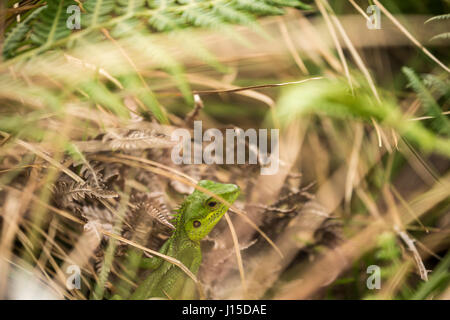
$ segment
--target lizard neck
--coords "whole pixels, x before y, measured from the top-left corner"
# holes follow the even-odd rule
[[[184,223],[185,225],[184,214],[180,214],[179,220],[177,221],[176,228],[173,233],[171,237],[173,238],[173,243],[176,247],[180,248],[189,247],[187,246],[194,247],[198,247],[200,246],[200,242],[194,241],[191,240],[188,236],[185,230]]]

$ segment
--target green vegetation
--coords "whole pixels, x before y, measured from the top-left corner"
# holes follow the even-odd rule
[[[450,175],[450,156],[449,1],[205,0],[93,0],[75,1],[9,0],[0,5],[0,38],[2,57],[0,64],[0,273],[0,298],[14,299],[11,289],[23,269],[32,271],[51,297],[70,299],[101,299],[115,296],[129,297],[150,275],[138,262],[143,254],[153,256],[172,235],[176,209],[203,179],[239,185],[242,193],[230,211],[202,243],[203,260],[198,276],[201,297],[209,299],[237,298],[326,299],[449,299],[450,295]],[[260,176],[259,164],[175,165],[171,160],[170,134],[177,128],[192,129],[194,120],[201,120],[204,128],[280,129],[280,171],[273,176]],[[381,5],[381,30],[366,28],[366,6]],[[69,290],[66,285],[67,267],[74,265],[81,269],[81,289]],[[381,267],[381,288],[373,291],[366,286],[369,265]],[[164,266],[182,272],[186,271],[167,257]],[[80,28],[69,28],[76,20],[77,11],[80,15]]]

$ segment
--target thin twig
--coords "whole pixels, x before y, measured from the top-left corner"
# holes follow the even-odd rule
[[[225,89],[205,90],[201,91],[196,90],[192,92],[195,94],[200,94],[204,95],[206,94],[225,93],[229,93],[242,91],[254,89],[264,88],[277,87],[289,85],[299,84],[310,81],[315,80],[320,80],[325,78],[323,77],[313,77],[311,78],[305,79],[298,81],[286,82],[282,83],[270,84],[256,85],[244,87],[229,89]]]
[[[243,295],[244,299],[247,295],[247,287],[242,258],[240,251],[241,250],[239,244],[238,238],[235,229],[231,220],[228,214],[229,213],[225,213],[225,218],[229,227],[232,238],[234,243],[234,247],[238,265],[242,285]]]
[[[408,38],[420,49],[429,57],[434,61],[446,71],[450,73],[450,68],[447,67],[426,48],[414,37],[411,34],[403,25],[401,25],[399,21],[377,0],[374,0],[374,2],[387,17],[398,27],[400,31],[404,33],[407,38]]]
[[[408,248],[412,253],[420,274],[422,280],[427,281],[428,281],[428,275],[427,277],[428,272],[424,265],[420,255],[418,252],[416,247],[414,243],[415,240],[410,238],[408,234],[404,231],[403,231],[396,225],[395,224],[394,229],[403,241],[404,241]]]

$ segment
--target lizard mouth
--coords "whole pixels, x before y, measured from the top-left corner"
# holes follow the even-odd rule
[[[185,226],[188,236],[191,240],[196,242],[199,241],[209,234],[210,232],[221,219],[228,209],[230,204],[234,203],[240,192],[240,188],[233,184],[220,184],[220,190],[214,190],[214,187],[209,190],[227,202],[226,204],[216,198],[211,197],[204,200],[201,206],[201,210],[207,211],[206,215],[201,216],[199,213],[197,217],[193,217]]]

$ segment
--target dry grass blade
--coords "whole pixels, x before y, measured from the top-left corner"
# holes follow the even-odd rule
[[[165,169],[163,170],[149,166],[144,166],[137,163],[131,162],[124,159],[109,157],[97,156],[94,158],[107,162],[121,162],[128,165],[140,167],[149,171],[186,184],[214,198],[223,203],[229,207],[231,212],[235,212],[240,216],[253,228],[261,234],[281,257],[283,256],[282,252],[277,247],[271,239],[256,225],[251,221],[243,211],[237,208],[221,197],[202,187],[197,185],[195,180],[173,169],[160,164],[156,166]],[[149,160],[145,160],[144,162],[154,165],[156,164]],[[127,155],[123,158],[129,158]]]
[[[52,158],[36,147],[26,142],[21,140],[17,140],[16,143],[21,146],[27,149],[48,162],[53,166],[57,168],[66,174],[70,177],[75,181],[79,183],[84,183],[84,180],[80,177],[60,164],[60,163]]]
[[[172,257],[163,254],[140,245],[108,231],[101,229],[99,231],[103,234],[139,249],[149,253],[152,255],[157,256],[177,266],[184,272],[193,280],[197,287],[197,289],[202,300],[204,296],[203,290],[200,283],[195,275],[183,264],[178,260]]]
[[[329,0],[300,1],[244,0],[165,1],[161,7],[146,1],[75,1],[83,13],[81,30],[70,29],[65,21],[67,1],[25,1],[1,2],[0,27],[3,60],[0,67],[0,297],[5,299],[46,297],[60,299],[103,299],[134,296],[152,263],[141,258],[152,256],[182,275],[201,299],[446,299],[449,295],[450,247],[448,109],[450,86],[448,62],[438,57],[447,57],[450,15],[440,11],[447,5],[431,0],[400,2],[394,5],[383,1]],[[201,266],[192,270],[182,253],[159,253],[179,223],[182,199],[196,190],[230,207],[222,220],[201,242]],[[204,180],[238,185],[241,191],[233,205],[197,183]],[[183,163],[175,163],[173,132],[191,133],[195,163],[190,162],[183,144]],[[71,266],[79,266],[81,289],[68,290],[67,281]],[[369,266],[379,266],[381,290],[371,290],[368,280]],[[231,138],[229,132],[243,127],[244,145],[239,133]],[[211,165],[206,157],[214,145],[215,160]],[[202,121],[201,145],[198,140],[197,121]],[[162,290],[170,300],[178,295]],[[208,139],[211,132],[223,134]],[[276,172],[265,174],[276,164]],[[198,163],[199,145],[203,160]]]
[[[332,24],[330,17],[328,13],[324,7],[322,3],[322,0],[315,0],[315,2],[321,13],[326,23],[334,44],[339,56],[339,58],[343,67],[346,77],[350,87],[353,88],[353,85],[348,66],[342,47],[338,39],[335,29]]]
[[[304,299],[309,298],[327,283],[331,280],[329,272],[330,266],[334,266],[335,269],[332,275],[335,277],[350,266],[350,261],[353,261],[361,255],[371,249],[375,244],[375,240],[380,233],[384,230],[394,228],[379,220],[376,221],[340,246],[333,251],[329,253],[308,268],[310,276],[302,281],[296,281],[284,289],[280,291],[276,298],[281,299]],[[450,195],[449,182],[449,176],[445,176],[446,183],[436,185],[430,190],[423,195],[410,201],[409,204],[416,214],[420,216]],[[414,219],[408,214],[402,213],[401,219],[402,225],[407,225]],[[290,290],[297,285],[301,289]]]
[[[412,252],[415,261],[417,266],[420,273],[421,279],[425,281],[428,281],[428,272],[424,265],[424,264],[420,255],[418,252],[413,240],[405,231],[401,231],[399,227],[394,225],[394,229],[405,243],[410,251]]]
[[[228,214],[229,213],[225,213],[225,218],[229,227],[231,235],[232,235],[233,241],[235,243],[234,247],[238,265],[240,275],[242,284],[243,297],[247,297],[247,285],[244,270],[240,249],[239,242],[232,222]]]
[[[450,68],[446,66],[438,59],[426,48],[413,36],[411,34],[403,25],[401,25],[399,21],[377,0],[374,0],[374,2],[381,10],[405,35],[406,36],[420,49],[428,56],[447,72],[450,72]]]
[[[279,21],[279,27],[284,39],[288,49],[297,65],[304,75],[309,75],[309,73],[303,61],[297,51],[289,34],[287,27],[282,18],[280,18]]]

